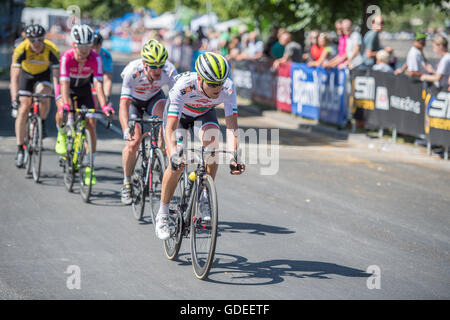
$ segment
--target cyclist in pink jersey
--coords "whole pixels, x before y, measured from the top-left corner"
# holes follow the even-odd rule
[[[55,150],[58,154],[64,155],[67,151],[65,130],[61,129],[63,117],[63,111],[73,109],[75,106],[80,107],[84,105],[88,108],[95,108],[95,104],[92,96],[90,79],[92,74],[94,79],[94,86],[96,90],[98,99],[104,113],[109,116],[114,114],[114,109],[108,105],[103,90],[102,82],[103,80],[102,61],[100,56],[96,52],[91,49],[93,42],[94,34],[91,28],[86,25],[75,25],[71,31],[71,36],[73,44],[73,48],[69,49],[62,54],[60,62],[60,90],[56,91],[58,111],[56,115],[56,124],[58,129],[58,135]],[[92,138],[92,150],[90,150],[95,161],[96,143],[96,133],[95,131],[96,121],[93,117],[87,120],[87,127]],[[92,184],[97,182],[93,171]],[[72,121],[70,113],[68,122]]]

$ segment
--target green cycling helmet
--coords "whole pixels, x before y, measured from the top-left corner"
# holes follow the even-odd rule
[[[168,54],[166,49],[163,44],[162,44],[156,40],[152,39],[151,39],[144,45],[141,51],[141,56],[145,63],[152,65],[156,65],[159,66],[164,65],[168,57]]]
[[[207,52],[200,55],[197,59],[195,63],[195,69],[200,77],[205,81],[209,83],[219,84],[224,82],[227,78],[230,72],[230,67],[226,59],[222,55],[211,52]]]

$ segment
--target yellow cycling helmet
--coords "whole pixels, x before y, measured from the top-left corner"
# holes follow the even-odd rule
[[[230,67],[226,59],[222,55],[211,52],[207,52],[200,55],[197,59],[195,63],[195,69],[200,77],[204,80],[209,83],[213,83],[218,84],[222,83],[226,80],[228,76],[230,71]]]
[[[141,51],[141,56],[144,61],[148,64],[153,65],[157,65],[159,66],[164,65],[168,57],[168,54],[166,48],[159,42],[157,40],[151,39],[144,45]]]

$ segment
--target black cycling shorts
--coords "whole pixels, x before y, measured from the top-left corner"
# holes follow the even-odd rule
[[[36,84],[36,83],[41,82],[47,85],[52,89],[52,85],[50,81],[50,69],[48,69],[42,73],[34,75],[28,73],[22,69],[20,73],[19,80],[19,94],[31,94],[34,92],[34,88]]]
[[[167,99],[163,91],[161,89],[158,93],[147,101],[144,101],[133,98],[129,109],[129,119],[138,118],[142,118],[145,112],[150,116],[154,115],[153,112],[154,106],[160,101],[164,101],[164,104],[165,103]]]

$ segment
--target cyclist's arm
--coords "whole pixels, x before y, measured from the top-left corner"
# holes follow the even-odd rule
[[[179,122],[179,117],[169,116],[166,123],[165,130],[165,141],[168,152],[169,160],[177,151],[176,130],[177,130]]]
[[[129,122],[129,108],[131,104],[131,99],[122,98],[120,99],[119,108],[119,119],[122,129],[123,133],[124,132],[129,128],[128,120]]]
[[[60,92],[62,104],[63,105],[69,104],[72,108],[72,102],[70,98],[69,92],[70,86],[70,81],[61,80],[60,87]]]
[[[95,79],[94,82],[94,87],[97,93],[97,97],[101,106],[105,106],[107,104],[105,96],[103,89],[103,82],[99,81]]]
[[[21,68],[16,66],[12,65],[10,71],[10,80],[11,78],[10,87],[10,91],[11,101],[16,101],[18,96],[19,79],[21,71]]]
[[[106,100],[110,100],[109,99],[111,95],[112,87],[112,73],[107,72],[109,73],[103,73],[103,80],[104,80],[103,84],[103,88]]]
[[[226,126],[227,146],[227,150],[231,152],[237,152],[238,148],[238,125],[237,114],[226,117],[225,116]]]
[[[11,81],[10,90],[11,101],[16,101],[18,96],[19,79],[21,71],[21,63],[25,58],[25,52],[23,48],[24,46],[23,41],[14,51],[13,53],[11,66],[10,71],[10,77]]]

